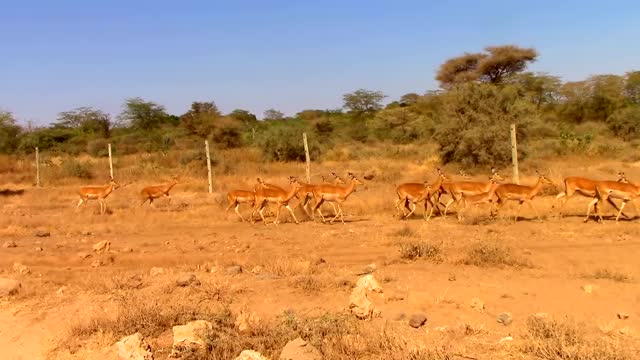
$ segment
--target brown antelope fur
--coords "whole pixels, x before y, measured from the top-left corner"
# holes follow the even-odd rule
[[[590,212],[592,208],[596,208],[597,215],[600,221],[604,222],[601,213],[601,209],[595,207],[598,202],[603,202],[611,198],[621,199],[622,203],[616,217],[616,223],[618,223],[620,217],[623,209],[629,201],[635,201],[640,195],[640,186],[631,183],[627,183],[620,181],[599,181],[596,185],[596,196],[589,204],[586,217],[584,221],[588,221]]]
[[[267,223],[263,213],[265,206],[269,203],[275,203],[277,207],[275,220],[272,224],[277,225],[279,222],[279,217],[282,206],[286,207],[291,214],[296,224],[299,223],[293,211],[289,205],[289,201],[293,198],[301,187],[301,185],[296,178],[291,176],[289,180],[292,186],[290,190],[286,191],[280,188],[270,186],[266,187],[256,188],[255,195],[255,204],[252,213],[251,221],[253,222],[253,213],[258,212],[266,226]]]
[[[595,180],[587,178],[571,176],[573,177],[567,177],[563,179],[564,191],[560,193],[556,196],[556,201],[560,200],[560,204],[558,207],[558,216],[563,217],[562,209],[563,209],[568,200],[577,194],[586,197],[592,198],[596,197],[596,185],[602,180]],[[628,183],[628,182],[623,172],[618,172],[618,182]],[[616,203],[612,199],[608,198],[605,200],[618,211],[620,210]],[[628,218],[627,214],[621,213],[626,218]],[[598,211],[597,207],[599,203],[596,203],[596,212]]]
[[[343,211],[341,206],[354,191],[357,185],[364,185],[354,174],[349,173],[350,180],[346,186],[323,184],[314,187],[313,193],[316,203],[313,209],[313,213],[318,212],[325,223],[326,219],[320,210],[320,206],[325,202],[332,203],[337,203],[338,211],[334,217],[330,222],[332,223],[340,216],[342,223],[345,225]]]
[[[121,186],[112,178],[108,184],[103,186],[89,186],[81,187],[78,192],[80,199],[78,203],[76,208],[79,208],[83,203],[86,208],[87,201],[91,200],[97,200],[100,204],[100,213],[103,214],[106,212],[106,204],[105,199],[110,195],[112,191],[119,188]]]
[[[442,193],[450,194],[451,198],[445,205],[444,216],[446,216],[451,205],[453,204],[457,208],[461,202],[463,193],[465,195],[475,195],[488,192],[492,186],[492,182],[462,181],[458,181],[454,182],[448,182],[443,184],[442,187],[443,191],[439,195]],[[491,168],[491,175],[490,179],[493,179],[497,182],[506,180],[497,172],[495,168]],[[439,197],[437,203],[439,203]]]
[[[171,182],[164,184],[150,186],[146,187],[141,190],[140,194],[142,201],[140,206],[144,205],[148,200],[150,207],[154,200],[163,196],[169,198],[169,201],[172,201],[169,193],[176,184],[178,184],[178,178],[174,177]]]
[[[515,221],[517,221],[520,209],[523,204],[526,203],[530,206],[539,220],[540,217],[536,209],[531,202],[531,201],[546,184],[551,184],[552,182],[545,176],[536,172],[538,179],[535,185],[529,186],[514,184],[501,184],[496,188],[495,193],[498,199],[497,200],[495,210],[495,216],[497,216],[498,212],[508,200],[518,201],[518,205],[515,217]]]

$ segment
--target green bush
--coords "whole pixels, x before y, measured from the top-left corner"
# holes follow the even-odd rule
[[[262,151],[266,159],[276,161],[305,161],[305,156],[304,147],[302,139],[302,134],[306,129],[299,124],[293,121],[280,121],[280,123],[272,123],[267,127],[262,129],[256,137],[255,143]],[[308,138],[310,156],[317,159],[324,152],[316,140],[312,138]]]
[[[108,146],[109,142],[105,139],[95,139],[87,142],[87,153],[94,157],[104,157],[108,156]]]
[[[92,179],[93,176],[90,170],[90,164],[87,162],[80,162],[72,158],[68,158],[63,161],[62,166],[63,173],[67,176],[72,177],[76,177],[82,179]]]
[[[637,138],[640,133],[640,105],[636,105],[616,110],[612,115],[608,117],[607,122],[611,131],[617,136],[627,141]]]

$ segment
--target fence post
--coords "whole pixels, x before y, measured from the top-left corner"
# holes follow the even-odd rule
[[[40,174],[39,155],[39,148],[37,147],[35,147],[35,154],[36,160],[35,158],[36,164],[36,187],[40,187],[41,185],[40,178]]]
[[[110,170],[110,176],[113,181],[114,178],[113,167],[112,156],[112,152],[111,145],[109,142],[108,147],[109,164]]]
[[[305,153],[306,161],[306,173],[307,183],[311,183],[310,174],[310,158],[308,145],[306,132],[303,132],[303,140]]]
[[[205,140],[205,148],[207,160],[208,178],[208,192],[212,194],[212,177],[211,164],[209,146],[208,140]]]
[[[512,160],[513,172],[513,180],[515,184],[519,184],[519,180],[518,157],[517,147],[516,130],[516,125],[512,123],[510,127],[511,137]]]

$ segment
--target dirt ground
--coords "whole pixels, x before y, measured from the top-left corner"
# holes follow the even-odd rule
[[[99,317],[116,317],[118,296],[137,296],[138,301],[179,301],[197,295],[197,288],[175,288],[175,279],[184,273],[194,273],[205,284],[217,284],[225,289],[232,311],[248,310],[267,320],[289,310],[305,314],[346,313],[351,287],[368,264],[376,264],[373,276],[381,282],[385,293],[371,297],[381,316],[361,323],[371,329],[386,329],[414,342],[436,347],[453,343],[460,359],[561,358],[532,356],[521,345],[526,337],[528,318],[543,312],[550,318],[582,324],[593,339],[606,338],[627,348],[637,348],[640,334],[640,220],[598,223],[582,221],[588,199],[577,197],[568,203],[565,218],[558,218],[551,208],[554,195],[544,195],[533,202],[544,218],[537,221],[530,209],[524,208],[518,223],[513,222],[514,205],[506,206],[501,218],[490,221],[487,206],[474,209],[462,223],[451,216],[424,222],[420,213],[405,222],[393,215],[393,185],[372,183],[356,192],[345,204],[347,224],[327,224],[310,220],[298,208],[297,213],[302,222],[295,225],[283,211],[283,223],[277,226],[242,223],[232,214],[223,216],[223,194],[207,195],[186,183],[177,185],[171,202],[158,200],[153,208],[137,206],[136,184],[117,190],[108,198],[109,214],[99,215],[96,201],[76,211],[76,185],[41,189],[29,188],[21,195],[0,198],[0,243],[15,241],[17,248],[0,248],[0,277],[19,279],[24,287],[19,294],[0,300],[0,349],[2,359],[109,358],[103,350],[118,340],[107,334],[95,334],[80,340],[79,350],[59,345],[69,338],[71,329]],[[439,254],[411,259],[400,251],[402,245],[422,242],[435,245]],[[481,260],[474,266],[470,250],[483,246],[500,249],[512,260]],[[166,334],[154,340],[156,358],[166,358],[171,344]],[[417,330],[407,326],[409,316],[423,312],[429,321]],[[95,253],[91,246],[103,240],[111,241],[110,253]],[[502,312],[511,312],[514,321],[506,327],[495,319]],[[239,264],[243,270],[241,274],[227,274],[227,267]],[[475,297],[485,303],[485,309],[474,309],[470,304]],[[31,273],[21,274],[13,264],[27,265]],[[149,275],[152,267],[164,268],[164,274]],[[138,275],[135,286],[127,286],[130,277]],[[36,237],[38,231],[50,232],[50,236]],[[272,178],[274,182],[284,184],[284,178]],[[628,212],[637,215],[632,205]]]

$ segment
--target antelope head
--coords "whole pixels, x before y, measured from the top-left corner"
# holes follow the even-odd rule
[[[493,179],[497,181],[504,181],[505,179],[499,174],[495,168],[496,167],[492,167],[491,169],[491,173],[492,173],[491,179]]]

